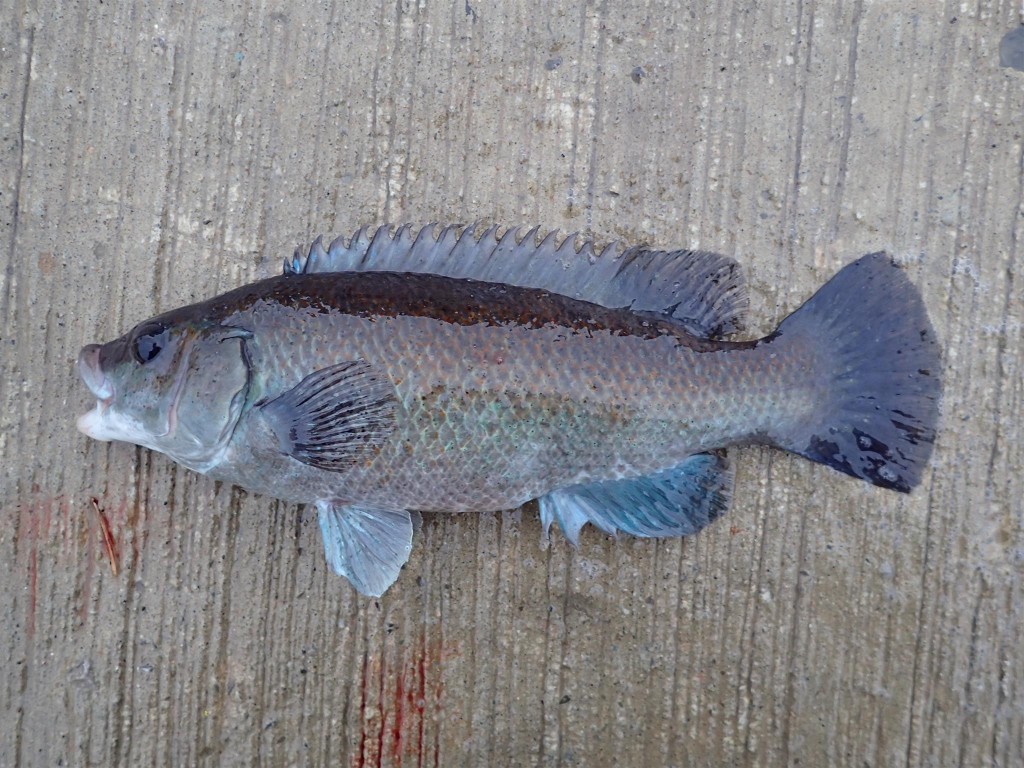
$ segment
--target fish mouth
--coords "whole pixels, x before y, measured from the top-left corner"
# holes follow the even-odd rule
[[[112,384],[102,371],[100,364],[100,346],[93,344],[83,348],[79,355],[77,365],[79,374],[88,389],[97,399],[96,407],[79,417],[77,421],[77,428],[83,433],[95,439],[108,439],[100,436],[100,427],[105,413],[112,403],[114,396],[114,389]]]

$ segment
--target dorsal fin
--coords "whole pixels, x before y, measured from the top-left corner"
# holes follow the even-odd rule
[[[540,238],[538,229],[510,228],[501,233],[497,227],[425,225],[417,231],[409,224],[393,229],[385,224],[372,232],[364,226],[346,241],[339,236],[326,249],[319,237],[304,254],[300,248],[284,265],[285,275],[348,271],[378,271],[427,273],[542,289],[611,308],[628,308],[662,314],[678,322],[698,336],[715,338],[740,330],[748,302],[739,265],[730,258],[705,251],[659,251],[640,246],[626,248],[614,242],[598,252],[589,239],[577,248],[575,233],[562,237],[554,230]]]

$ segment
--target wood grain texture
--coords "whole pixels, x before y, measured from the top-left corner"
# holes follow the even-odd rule
[[[1024,74],[999,66],[999,39],[1021,22],[1018,2],[783,1],[511,2],[144,3],[3,2],[0,30],[0,215],[4,245],[0,278],[0,622],[0,766],[354,765],[752,765],[1024,765],[1024,429],[1024,206]],[[557,534],[544,546],[535,508],[478,517],[428,517],[403,577],[380,601],[364,600],[327,571],[312,514],[211,482],[142,449],[86,441],[73,427],[89,400],[71,366],[81,344],[113,337],[146,316],[274,272],[294,246],[368,222],[478,220],[549,225],[608,239],[723,250],[745,265],[752,289],[751,335],[769,330],[841,265],[870,250],[893,251],[923,291],[944,348],[946,385],[940,439],[925,484],[909,497],[884,492],[777,452],[739,450],[736,503],[724,520],[690,541],[613,541],[587,529],[576,552]],[[94,496],[115,538],[120,574],[110,573]]]

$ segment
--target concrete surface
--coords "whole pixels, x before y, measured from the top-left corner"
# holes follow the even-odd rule
[[[1024,764],[1022,305],[1024,73],[1000,65],[1000,40],[1021,23],[1019,2],[726,1],[361,3],[3,2],[0,11],[0,212],[3,242],[0,300],[0,621],[0,766],[316,765],[701,765],[1012,766]],[[944,420],[930,474],[911,497],[886,493],[777,452],[740,450],[736,505],[722,522],[692,541],[612,541],[589,530],[576,552],[559,536],[543,547],[535,508],[483,517],[429,517],[403,578],[382,600],[365,600],[325,571],[318,527],[309,512],[212,483],[140,448],[91,443],[74,431],[74,417],[90,403],[71,366],[80,344],[113,337],[148,315],[273,272],[294,246],[368,222],[481,219],[502,223],[540,223],[610,239],[721,249],[745,264],[752,289],[751,334],[767,331],[841,265],[869,250],[894,251],[923,290],[946,354]],[[118,575],[110,567],[99,511],[112,531]]]

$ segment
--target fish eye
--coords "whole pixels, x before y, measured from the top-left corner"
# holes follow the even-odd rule
[[[135,358],[141,364],[145,364],[157,357],[168,344],[169,340],[169,329],[161,323],[153,323],[142,328],[136,336],[132,345],[132,350]]]

